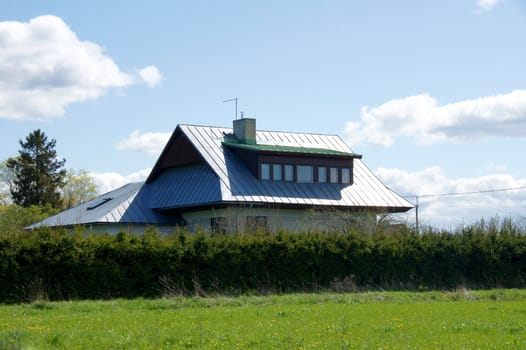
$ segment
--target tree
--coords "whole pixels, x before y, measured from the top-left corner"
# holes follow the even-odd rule
[[[48,204],[55,208],[61,207],[61,198],[59,190],[64,184],[65,170],[60,168],[64,167],[65,159],[58,160],[55,149],[56,139],[48,141],[48,137],[39,128],[29,134],[24,141],[20,140],[21,149],[19,151],[19,156],[15,158],[10,158],[7,162],[7,167],[12,170],[15,176],[14,181],[14,185],[11,191],[12,198],[15,203],[26,208],[32,205],[44,206]]]
[[[70,208],[93,198],[97,196],[97,188],[93,178],[89,174],[87,171],[83,170],[75,171],[74,169],[70,169],[66,172],[65,183],[62,189],[63,197],[63,204],[64,208]]]
[[[7,167],[7,160],[0,162],[0,205],[6,205],[11,203],[11,195],[10,193],[14,186],[14,173],[11,169]]]
[[[52,215],[57,214],[60,210],[52,208],[50,205],[42,206],[30,206],[25,208],[14,204],[6,205],[0,206],[0,237],[11,234],[19,234],[24,232],[25,227],[42,220]]]

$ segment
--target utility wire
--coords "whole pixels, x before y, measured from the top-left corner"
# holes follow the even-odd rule
[[[487,190],[471,191],[466,192],[444,193],[432,194],[412,195],[408,195],[403,197],[416,197],[420,198],[439,197],[456,196],[467,195],[479,194],[488,193],[501,192],[517,190],[526,190],[526,185],[521,187],[506,188],[496,189]]]
[[[415,208],[416,232],[419,233],[419,198],[445,197],[479,194],[501,192],[519,190],[525,190],[526,186],[519,187],[515,187],[495,189],[487,190],[471,191],[463,192],[447,193],[431,194],[415,195],[411,195],[403,196],[406,198],[411,197],[416,199]]]

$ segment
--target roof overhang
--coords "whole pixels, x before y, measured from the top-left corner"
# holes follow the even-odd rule
[[[376,206],[354,206],[307,204],[270,203],[262,202],[247,202],[225,201],[210,203],[187,206],[164,208],[160,208],[154,209],[160,212],[166,213],[181,214],[198,211],[214,209],[234,208],[256,208],[279,209],[319,210],[321,211],[325,210],[330,211],[334,210],[352,212],[364,212],[387,213],[399,213],[406,212],[414,208],[413,206],[398,206],[394,207]]]
[[[251,144],[241,143],[231,139],[226,139],[222,143],[223,146],[231,148],[252,151],[261,154],[279,154],[289,156],[313,156],[320,157],[361,159],[362,155],[354,153],[344,152],[330,149],[318,148],[302,147],[268,144]]]

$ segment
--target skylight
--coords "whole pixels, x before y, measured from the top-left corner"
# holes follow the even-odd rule
[[[88,207],[87,206],[87,210],[92,210],[97,208],[105,204],[113,199],[114,198],[109,197],[105,197],[107,198],[104,198],[100,201]]]

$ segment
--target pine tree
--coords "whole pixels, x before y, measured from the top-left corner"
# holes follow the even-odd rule
[[[10,158],[7,163],[7,167],[13,170],[15,176],[14,185],[11,191],[12,198],[15,203],[24,207],[35,205],[41,206],[50,205],[55,208],[61,207],[61,198],[59,190],[63,185],[66,172],[63,168],[65,161],[57,159],[57,155],[55,149],[56,139],[49,141],[45,133],[38,129],[29,134],[24,141],[20,140],[19,142],[21,146],[18,157]]]

